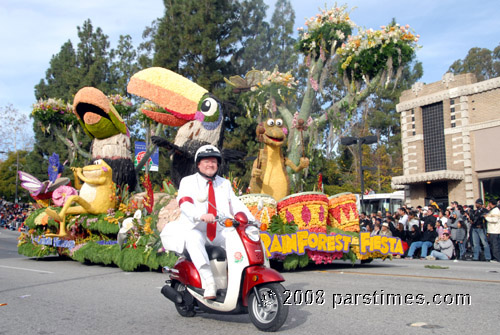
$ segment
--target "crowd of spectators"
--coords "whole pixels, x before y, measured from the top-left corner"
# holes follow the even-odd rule
[[[24,203],[15,203],[9,202],[0,197],[0,227],[6,229],[17,230],[21,228],[29,213],[30,208],[30,204]]]
[[[409,208],[405,206],[398,209],[396,213],[386,212],[384,216],[381,211],[368,215],[364,211],[360,215],[360,223],[361,231],[370,232],[371,235],[382,235],[398,237],[403,241],[404,256],[398,256],[410,259],[470,260],[492,262],[500,262],[500,199],[490,199],[485,207],[482,199],[477,199],[474,205],[464,206],[455,201],[446,208],[441,208],[434,202],[424,207]]]

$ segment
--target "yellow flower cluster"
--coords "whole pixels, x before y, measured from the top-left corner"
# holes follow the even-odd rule
[[[153,234],[153,230],[151,229],[151,225],[152,217],[147,217],[144,219],[145,223],[143,227],[143,230],[146,235],[148,235]]]
[[[374,252],[368,252],[364,254],[360,254],[359,238],[353,236],[352,241],[350,249],[356,254],[357,259],[362,260],[372,259],[379,258],[385,259],[386,258],[391,256],[389,255],[384,255],[378,251]]]
[[[123,217],[117,218],[109,216],[107,216],[103,219],[106,221],[113,224],[117,224],[118,225],[120,221]]]

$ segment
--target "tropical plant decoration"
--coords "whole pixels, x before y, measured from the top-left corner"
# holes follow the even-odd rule
[[[112,105],[113,105],[121,117],[123,118],[130,115],[131,113],[135,111],[134,105],[131,100],[130,98],[117,94],[113,94],[115,95],[109,95],[107,96]]]
[[[45,100],[41,99],[36,103],[32,107],[31,117],[36,118],[43,132],[50,132],[51,126],[65,127],[67,125],[78,125],[77,120],[75,116],[72,112],[72,104],[66,103],[61,99],[50,98]]]
[[[359,29],[357,36],[349,36],[346,43],[342,44],[336,51],[341,58],[339,62],[339,72],[345,75],[348,81],[364,80],[367,83],[385,68],[386,85],[395,73],[395,80],[397,81],[401,75],[402,65],[411,61],[415,54],[415,50],[419,47],[417,44],[420,36],[415,34],[409,25],[401,26],[398,23],[393,25],[382,26],[380,30],[367,29],[369,30]]]
[[[269,111],[273,114],[277,112],[277,107],[281,104],[286,104],[295,99],[295,94],[297,89],[298,81],[293,76],[290,71],[285,73],[279,71],[277,67],[272,71],[254,69],[246,73],[244,78],[240,76],[233,76],[228,79],[224,78],[227,83],[233,86],[236,91],[241,92],[249,91],[252,93],[245,94],[244,103],[249,117],[253,112],[261,116],[264,112]]]
[[[307,55],[312,55],[315,59],[320,58],[324,61],[327,58],[325,53],[334,54],[335,50],[346,38],[352,34],[352,30],[356,27],[355,23],[351,20],[347,8],[347,4],[343,6],[322,10],[320,14],[310,18],[305,23],[307,30],[302,27],[298,28],[299,34],[299,38],[296,47],[299,51]]]

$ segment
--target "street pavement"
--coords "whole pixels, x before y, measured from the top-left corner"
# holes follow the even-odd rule
[[[438,334],[454,334],[468,332],[483,334],[498,334],[500,271],[500,263],[406,260],[377,260],[364,265],[341,262],[326,266],[311,266],[302,271],[284,272],[287,302],[290,306],[289,317],[279,332],[289,334]],[[201,314],[191,318],[184,318],[178,315],[172,303],[159,293],[166,276],[158,272],[125,272],[116,267],[84,264],[57,257],[49,257],[37,260],[18,255],[16,247],[18,233],[1,229],[0,237],[0,334],[184,334],[259,333],[250,321],[248,315],[221,315]]]

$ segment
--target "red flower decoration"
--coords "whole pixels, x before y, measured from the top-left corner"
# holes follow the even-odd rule
[[[323,206],[320,206],[319,215],[318,214],[319,218],[319,221],[322,222],[323,222],[325,217],[324,214],[325,210],[324,210]]]

